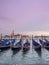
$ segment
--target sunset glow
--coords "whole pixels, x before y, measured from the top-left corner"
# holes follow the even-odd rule
[[[25,32],[22,34],[31,35],[39,35],[42,36],[40,35],[49,36],[49,31],[33,31],[29,32]]]

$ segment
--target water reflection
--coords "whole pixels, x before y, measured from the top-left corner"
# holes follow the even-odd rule
[[[25,51],[21,49],[19,50],[10,50],[12,49],[6,50],[0,50],[0,63],[4,63],[5,64],[6,63],[10,65],[11,64],[32,64],[43,63],[41,64],[45,63],[45,64],[49,63],[49,50],[48,50],[44,48],[43,50],[43,48],[40,50],[35,50],[32,46],[32,45],[31,43],[30,49],[29,49]]]
[[[10,49],[8,48],[6,49],[0,49],[1,53],[2,52]]]
[[[9,50],[10,49],[0,49],[0,56],[5,53],[5,52]]]
[[[12,56],[16,54],[21,50],[19,49],[15,49],[17,50],[11,50],[13,51]]]
[[[29,52],[29,48],[28,50],[22,50],[23,54],[23,57],[25,57],[25,55]]]
[[[37,53],[40,58],[42,53],[41,50],[36,50],[36,54]]]
[[[49,48],[45,48],[45,49],[49,51]]]

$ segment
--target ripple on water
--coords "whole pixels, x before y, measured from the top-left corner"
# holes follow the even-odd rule
[[[30,64],[43,63],[48,64],[49,62],[49,51],[45,49],[42,49],[41,52],[37,51],[33,50],[35,49],[29,48],[31,49],[26,52],[24,52],[21,50],[17,52],[16,51],[12,51],[11,49],[4,51],[0,51],[0,63],[15,64]]]

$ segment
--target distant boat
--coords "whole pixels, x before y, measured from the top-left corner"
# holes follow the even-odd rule
[[[0,40],[0,49],[6,49],[10,48],[10,44],[9,39],[5,39],[3,40],[4,39]]]
[[[40,39],[39,40],[41,44],[42,44],[44,48],[49,49],[49,41],[45,39],[44,41]]]
[[[25,51],[29,50],[30,46],[30,44],[28,40],[28,38],[25,43],[23,45],[23,51]]]
[[[33,39],[32,42],[32,44],[35,50],[41,50],[41,45]]]
[[[17,40],[12,43],[12,45],[11,49],[13,50],[17,50],[21,49],[22,45],[22,39],[21,39],[17,42],[16,43]]]

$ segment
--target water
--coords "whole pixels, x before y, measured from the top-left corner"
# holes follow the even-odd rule
[[[30,50],[26,51],[28,52],[23,52],[22,49],[18,51],[13,51],[10,49],[2,51],[0,49],[0,63],[5,64],[39,64],[40,63],[45,64],[49,64],[49,50],[43,49],[42,49],[40,53],[40,51],[36,51],[33,49],[32,48],[32,43],[30,46]]]

